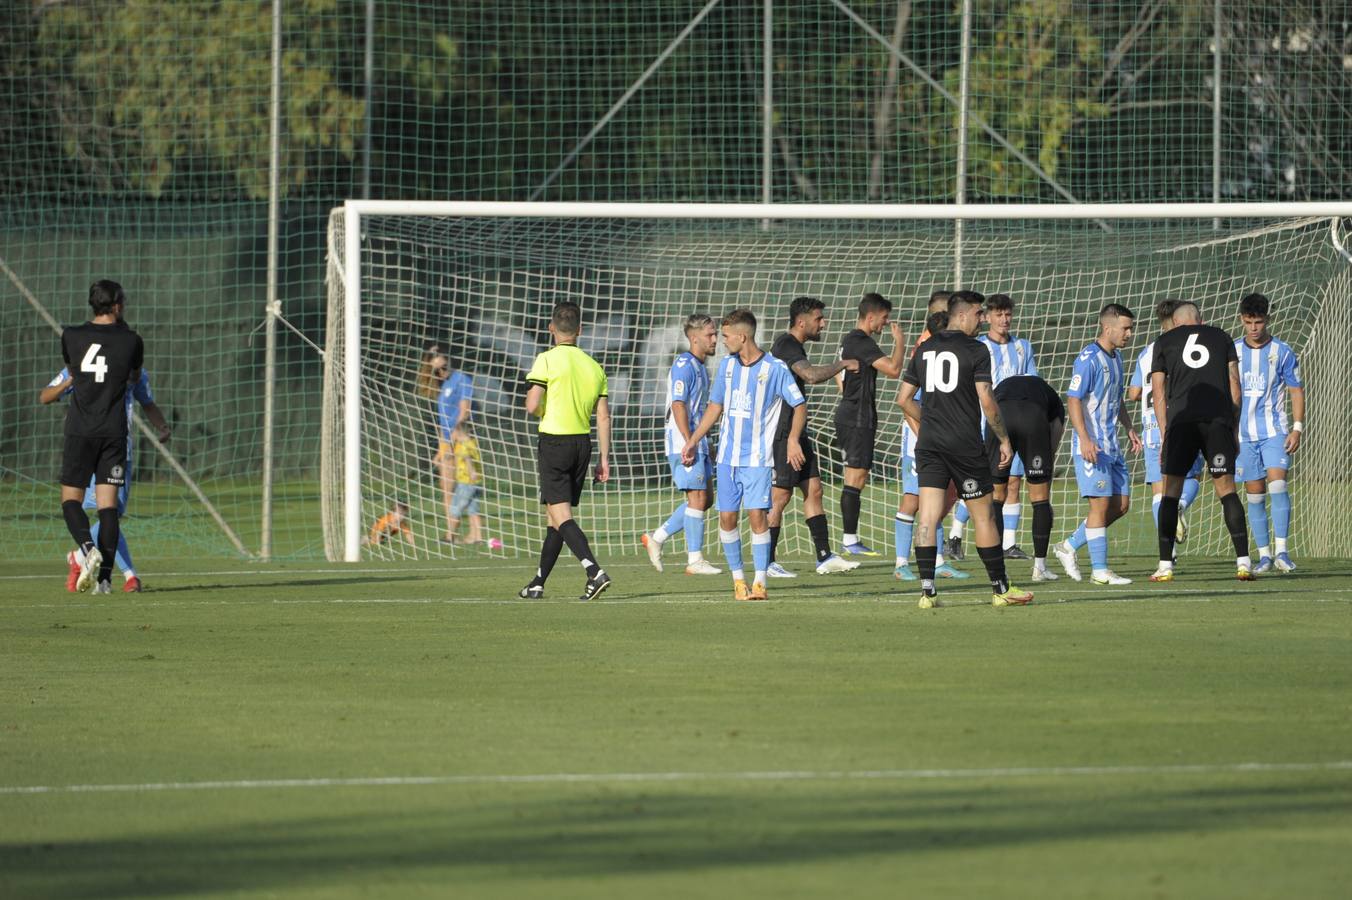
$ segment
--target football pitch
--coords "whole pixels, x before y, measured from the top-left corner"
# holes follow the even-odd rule
[[[1114,560],[1135,585],[1026,584],[1026,563],[1011,563],[1016,582],[1038,593],[1030,608],[992,609],[982,578],[940,584],[945,608],[921,612],[883,558],[845,575],[772,581],[769,603],[734,603],[727,577],[684,577],[673,553],[662,576],[634,557],[608,564],[616,583],[597,602],[578,602],[583,574],[565,553],[542,602],[514,598],[534,564],[478,558],[445,564],[269,565],[183,558],[139,560],[147,592],[106,597],[66,594],[61,564],[0,562],[0,897],[821,897],[1344,897],[1352,880],[1352,589],[1349,560],[1303,560],[1300,573],[1239,584],[1224,560],[1186,561],[1173,585],[1149,585],[1150,559]]]

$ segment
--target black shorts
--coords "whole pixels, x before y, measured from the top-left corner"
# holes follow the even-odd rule
[[[915,463],[918,484],[920,488],[933,488],[947,491],[950,482],[957,486],[959,496],[964,500],[972,500],[992,492],[991,470],[989,460],[984,452],[961,454],[916,448]]]
[[[92,475],[96,484],[106,484],[120,487],[126,484],[127,437],[73,436],[67,435],[64,442],[60,481],[61,485],[83,489],[88,487]]]
[[[540,434],[539,439],[537,466],[539,478],[541,502],[548,505],[567,502],[574,506],[578,505],[590,465],[592,449],[590,435],[560,435]]]
[[[1036,403],[1020,401],[1006,401],[999,405],[1013,450],[1024,465],[1024,480],[1031,484],[1050,483],[1054,473],[1054,448],[1051,442],[1052,423],[1047,421],[1045,411]],[[1011,467],[999,468],[999,440],[987,426],[986,446],[993,483],[1007,485]]]
[[[842,452],[844,466],[852,468],[871,470],[873,466],[876,437],[876,428],[868,428],[836,423],[836,443]]]
[[[800,469],[794,470],[787,460],[787,440],[773,443],[774,464],[772,482],[773,487],[791,490],[805,484],[813,478],[820,478],[819,462],[814,443],[808,434],[804,434],[799,442],[804,455],[804,462]]]
[[[1200,451],[1213,478],[1222,475],[1234,475],[1238,449],[1236,425],[1233,419],[1210,419],[1167,424],[1161,455],[1161,471],[1163,475],[1188,476]]]

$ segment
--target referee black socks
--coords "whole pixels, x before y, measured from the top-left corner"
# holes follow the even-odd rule
[[[858,535],[858,526],[861,510],[861,489],[846,485],[842,490],[840,502],[842,514],[843,533],[847,535]]]
[[[581,562],[589,579],[593,578],[600,569],[593,555],[586,536],[574,520],[570,519],[558,527],[558,532],[571,551]]]
[[[82,551],[88,548],[93,542],[89,520],[79,500],[67,500],[62,502],[62,513],[70,534]]]
[[[564,541],[558,530],[552,526],[548,526],[541,549],[539,565],[536,576],[532,583],[541,585],[545,583],[555,565],[564,545]]]

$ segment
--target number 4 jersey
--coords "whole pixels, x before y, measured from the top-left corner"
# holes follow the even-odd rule
[[[970,454],[980,453],[984,445],[981,429],[982,416],[976,383],[992,381],[990,355],[985,345],[960,331],[948,330],[933,336],[918,347],[902,376],[904,382],[917,386],[924,394],[920,434],[917,443],[917,450]]]
[[[1166,427],[1177,423],[1197,421],[1235,421],[1235,406],[1231,391],[1229,363],[1238,362],[1233,339],[1222,329],[1208,325],[1183,325],[1171,329],[1160,336],[1155,343],[1151,371],[1165,373]]]
[[[123,323],[100,324],[90,323],[66,328],[61,337],[63,359],[73,378],[71,400],[67,413],[65,432],[68,436],[106,437],[123,438],[127,432],[126,395],[131,378],[143,365],[143,342],[139,335]]]

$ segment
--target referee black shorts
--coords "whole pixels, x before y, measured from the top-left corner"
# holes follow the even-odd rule
[[[873,468],[876,437],[876,429],[836,423],[836,441],[842,452],[843,463],[846,467],[869,470]]]
[[[1021,401],[1006,401],[1000,404],[1001,416],[1005,424],[1014,453],[1022,460],[1025,469],[1024,480],[1031,484],[1048,483],[1054,475],[1054,448],[1052,444],[1052,425],[1046,420],[1046,411],[1036,403]],[[986,435],[986,447],[993,481],[997,484],[1007,484],[1011,467],[1000,468],[999,463],[999,441],[988,425]]]
[[[933,488],[947,491],[950,482],[957,487],[959,496],[964,500],[973,500],[992,492],[991,468],[987,455],[983,452],[960,454],[951,452],[917,448],[915,455],[915,467],[919,488]]]
[[[120,487],[126,484],[127,437],[83,436],[66,435],[64,442],[60,480],[61,485],[83,489],[88,487],[92,476],[96,484],[106,484]]]
[[[539,478],[541,503],[548,505],[567,502],[575,507],[579,502],[590,466],[592,448],[590,435],[561,435],[539,434],[537,467]]]
[[[1161,471],[1164,475],[1187,476],[1195,463],[1197,455],[1201,453],[1213,478],[1223,475],[1233,475],[1238,451],[1236,424],[1233,419],[1208,419],[1166,424],[1161,457]]]
[[[800,439],[800,445],[804,455],[804,463],[800,469],[794,470],[787,459],[788,440],[776,441],[773,445],[774,465],[773,470],[772,485],[777,488],[792,490],[806,484],[809,480],[820,477],[819,462],[814,442],[806,432]]]

